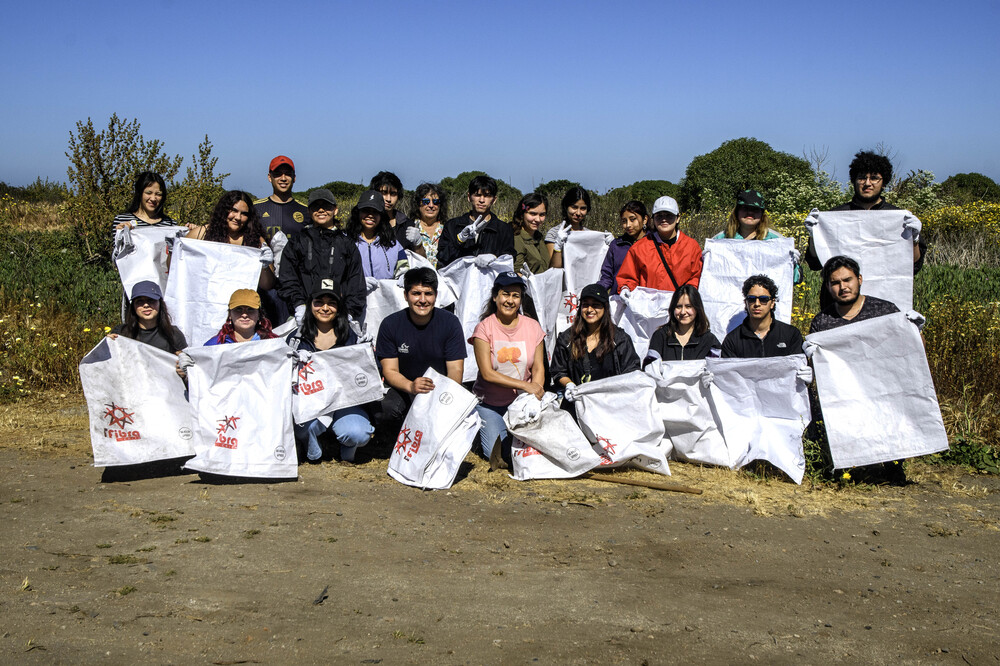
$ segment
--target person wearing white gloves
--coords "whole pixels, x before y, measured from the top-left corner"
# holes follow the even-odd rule
[[[571,328],[558,336],[550,366],[551,375],[556,387],[564,390],[564,408],[574,412],[570,404],[575,400],[574,390],[577,385],[594,380],[620,375],[640,369],[640,362],[630,337],[612,322],[608,290],[598,284],[591,284],[581,290],[579,308]]]
[[[444,190],[440,185],[433,183],[422,183],[414,190],[412,208],[417,211],[417,219],[414,225],[406,228],[405,232],[408,242],[414,246],[414,251],[428,259],[432,266],[437,269],[439,243],[447,218],[448,201]]]
[[[332,193],[326,189],[312,190],[309,196],[309,209],[313,222],[291,239],[283,251],[278,290],[282,298],[295,313],[296,323],[301,326],[310,295],[316,291],[323,280],[332,278],[343,296],[347,313],[359,321],[363,320],[367,294],[360,253],[357,247],[339,227],[336,217],[338,206]]]
[[[834,256],[827,261],[822,270],[822,290],[828,294],[832,300],[831,304],[814,317],[810,325],[810,333],[832,329],[854,322],[898,312],[898,307],[889,301],[872,296],[866,296],[861,293],[863,280],[858,262],[846,256]]]
[[[563,223],[549,230],[544,239],[550,258],[549,263],[552,268],[563,268],[562,252],[566,242],[572,231],[579,231],[586,228],[586,218],[591,208],[591,200],[588,190],[576,185],[568,190],[561,201]]]
[[[510,225],[494,215],[491,209],[497,198],[498,186],[494,179],[485,175],[474,177],[470,182],[467,197],[472,209],[469,212],[446,223],[438,245],[438,266],[443,267],[462,257],[489,254],[497,256],[506,255],[514,256],[514,235]]]

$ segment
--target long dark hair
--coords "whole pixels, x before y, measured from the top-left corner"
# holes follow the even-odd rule
[[[332,323],[337,340],[335,347],[339,347],[345,345],[349,336],[348,313],[343,298],[338,295],[329,294],[337,300],[337,313]],[[313,298],[307,304],[302,325],[299,330],[298,337],[311,343],[315,346],[315,340],[318,333],[318,323],[312,309]]]
[[[511,226],[514,234],[516,235],[520,233],[524,223],[524,216],[527,210],[534,208],[540,205],[545,205],[547,215],[549,209],[547,198],[542,193],[532,192],[523,196],[517,205],[513,214],[511,222]]]
[[[587,324],[582,316],[582,302],[578,308],[577,313],[570,330],[570,350],[573,360],[579,360],[587,354],[587,345],[586,341],[588,333]],[[605,312],[598,325],[598,331],[600,340],[594,351],[599,360],[614,349],[614,337],[616,328],[612,321],[611,315],[607,304],[605,304]]]
[[[277,337],[272,330],[271,324],[262,309],[258,309],[259,317],[255,330],[261,339],[272,339]],[[235,341],[235,330],[231,320],[229,311],[227,311],[227,318],[225,322],[216,337],[217,344],[225,344],[227,336]]]
[[[667,324],[664,325],[669,334],[676,334],[677,330],[676,321],[674,315],[674,310],[681,297],[686,295],[695,311],[694,330],[695,335],[702,336],[710,330],[710,323],[705,312],[703,302],[697,289],[692,285],[688,284],[684,284],[675,291],[671,300],[669,308],[670,318]]]
[[[567,190],[561,202],[562,215],[564,221],[568,221],[568,208],[579,200],[583,200],[588,209],[588,216],[591,211],[592,207],[590,195],[587,190],[579,186],[575,186]],[[585,216],[584,222],[587,220]]]
[[[388,215],[383,211],[380,212],[376,209],[372,209],[379,213],[379,222],[375,229],[376,235],[375,244],[387,249],[392,247],[395,242],[395,232],[390,223]],[[361,237],[362,228],[360,210],[356,205],[351,210],[350,216],[345,229],[346,233],[353,242],[357,242]]]
[[[205,233],[204,240],[219,242],[228,242],[228,215],[230,211],[238,201],[242,201],[248,206],[248,217],[243,230],[242,246],[259,247],[267,241],[266,231],[260,221],[256,210],[253,204],[253,199],[247,192],[235,190],[224,193],[217,203],[213,211]]]
[[[133,197],[131,202],[125,212],[134,214],[141,208],[141,198],[145,188],[154,183],[158,184],[163,192],[163,196],[160,201],[159,205],[153,213],[154,218],[168,220],[172,220],[165,212],[167,196],[167,189],[164,180],[160,174],[149,171],[144,171],[139,173],[134,184]]]
[[[516,285],[521,287],[521,302],[520,313],[538,322],[538,317],[534,301],[528,293],[526,286],[520,285]],[[495,299],[497,295],[502,287],[495,284],[491,290],[491,294],[485,305],[480,317],[480,321],[484,320],[490,316],[496,314],[497,310]],[[515,285],[509,285],[508,290]]]
[[[448,217],[448,201],[446,193],[440,185],[435,183],[421,183],[414,192],[412,201],[414,221],[420,222],[419,211],[422,199],[426,197],[433,192],[439,200],[439,208],[437,218],[437,222],[443,223],[447,221]]]
[[[156,324],[157,329],[164,335],[170,346],[173,353],[179,351],[184,348],[177,346],[179,331],[173,326],[164,301],[160,298]],[[121,335],[136,340],[140,330],[139,320],[136,314],[131,299],[127,304]]]

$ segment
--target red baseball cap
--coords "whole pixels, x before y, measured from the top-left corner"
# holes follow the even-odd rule
[[[293,161],[286,156],[280,155],[272,159],[269,165],[269,172],[273,172],[279,167],[283,165],[288,165],[294,172],[295,168]]]

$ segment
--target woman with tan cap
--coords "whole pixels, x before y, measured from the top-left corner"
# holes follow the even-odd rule
[[[238,289],[232,294],[228,306],[229,310],[227,319],[217,335],[206,342],[204,346],[237,343],[275,338],[270,322],[261,311],[261,301],[257,292],[249,289]]]

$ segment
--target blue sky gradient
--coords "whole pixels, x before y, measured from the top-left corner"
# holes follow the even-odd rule
[[[928,168],[941,180],[954,173],[976,171],[1000,181],[1000,91],[998,83],[1000,3],[993,1],[946,3],[924,1],[871,3],[607,2],[309,2],[289,3],[153,0],[142,5],[116,1],[99,3],[27,2],[7,7],[0,59],[6,101],[0,108],[0,180],[20,186],[40,177],[65,181],[67,140],[77,121],[90,117],[100,129],[111,114],[140,121],[144,137],[163,140],[167,153],[184,155],[186,166],[206,132],[214,144],[219,171],[232,173],[225,186],[267,194],[266,163],[278,153],[295,159],[300,190],[334,180],[365,182],[380,169],[396,171],[407,188],[469,170],[483,170],[527,192],[541,181],[568,178],[600,192],[641,179],[680,180],[691,158],[712,151],[726,140],[749,135],[796,156],[812,148],[829,151],[828,168],[843,182],[854,151],[881,143],[894,150],[897,172]]]

